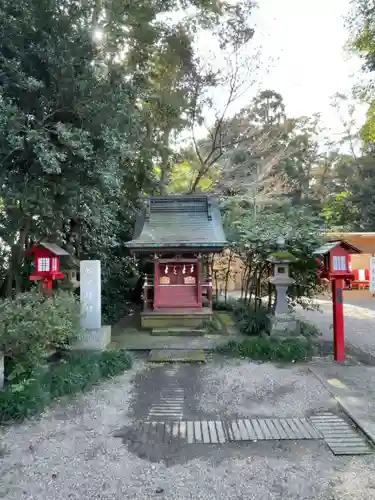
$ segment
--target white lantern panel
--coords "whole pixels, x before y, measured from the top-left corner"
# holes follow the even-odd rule
[[[50,258],[41,257],[39,258],[38,259],[38,271],[43,272],[49,272],[50,270]]]
[[[333,271],[346,271],[347,269],[347,264],[346,257],[344,256],[333,256]]]

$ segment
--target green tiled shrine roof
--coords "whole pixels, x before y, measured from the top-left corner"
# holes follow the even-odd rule
[[[222,249],[227,243],[223,229],[220,212],[217,200],[206,195],[188,195],[184,196],[168,195],[166,196],[148,197],[145,209],[138,215],[135,226],[133,239],[125,244],[128,248],[135,249],[186,247],[213,247]]]

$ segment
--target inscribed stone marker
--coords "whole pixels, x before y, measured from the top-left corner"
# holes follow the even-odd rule
[[[80,262],[80,290],[81,312],[81,327],[89,330],[101,328],[101,271],[100,260],[88,260]]]

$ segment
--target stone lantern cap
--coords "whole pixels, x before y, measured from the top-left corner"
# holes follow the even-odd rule
[[[298,260],[293,254],[288,251],[284,250],[277,250],[269,255],[269,256],[266,260],[269,262],[273,264],[287,264],[296,262]]]

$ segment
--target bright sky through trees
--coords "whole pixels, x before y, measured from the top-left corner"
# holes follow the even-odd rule
[[[259,89],[269,88],[278,92],[284,97],[288,116],[310,116],[316,113],[321,113],[321,124],[331,130],[329,135],[334,139],[344,130],[338,115],[331,105],[333,95],[338,93],[348,94],[355,83],[361,77],[360,72],[361,62],[357,56],[349,55],[345,47],[349,35],[344,19],[350,9],[350,0],[264,0],[260,0],[258,9],[254,10],[253,14],[256,25],[255,37],[249,46],[256,51],[256,47],[261,47],[260,65],[254,73],[253,78],[257,80],[235,105],[236,110],[246,105]],[[205,35],[198,43],[199,51],[215,53],[215,49]],[[363,123],[367,106],[356,104],[356,118],[359,125]],[[225,96],[214,96],[219,100]],[[220,64],[216,57],[216,64]]]
[[[323,123],[337,132],[341,129],[339,120],[335,111],[330,108],[331,96],[337,92],[348,93],[358,77],[361,63],[358,57],[350,56],[345,52],[344,46],[348,38],[348,32],[344,24],[344,18],[350,9],[350,0],[272,0],[260,0],[260,9],[255,13],[258,28],[254,39],[263,45],[263,56],[279,57],[272,69],[264,78],[267,87],[273,88],[282,94],[290,115],[310,115],[317,112],[322,113]],[[358,107],[358,121],[363,122],[366,107]]]

